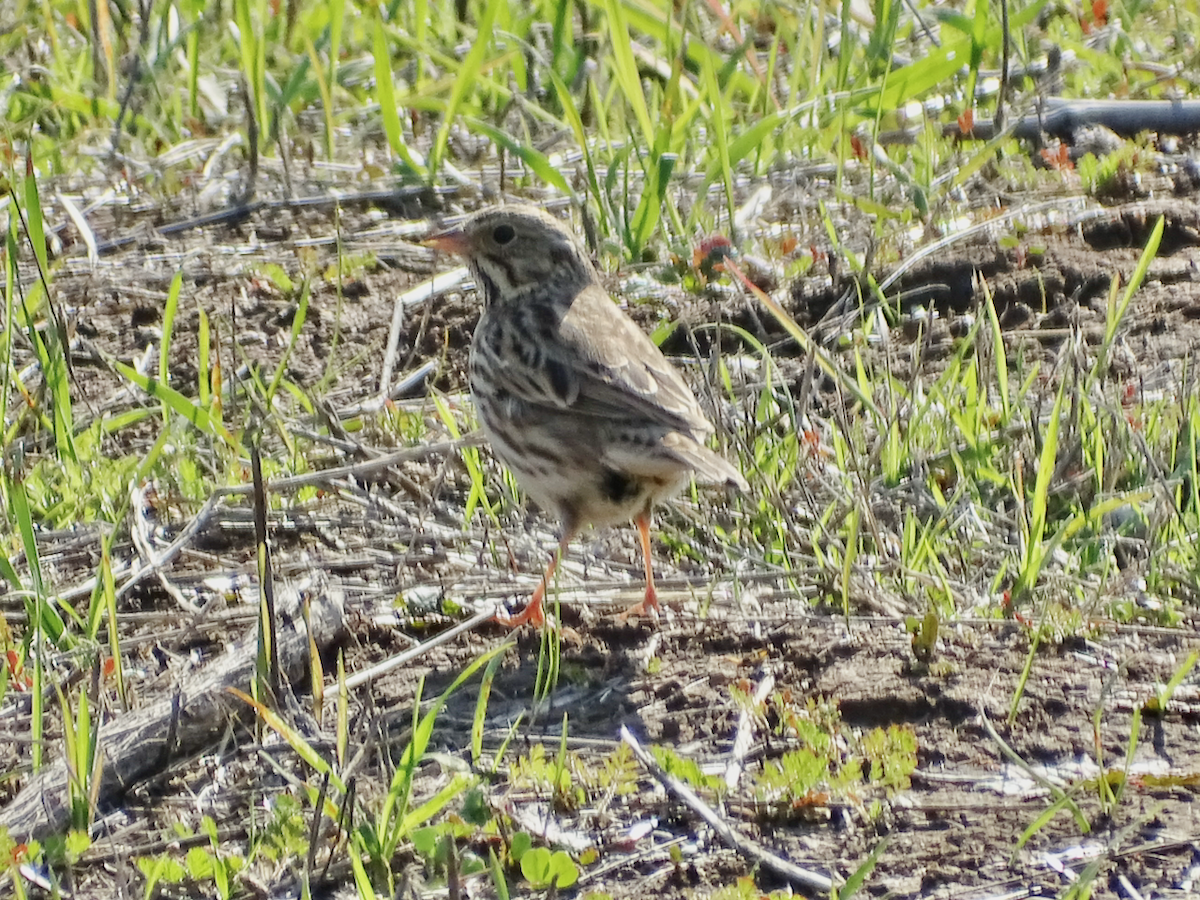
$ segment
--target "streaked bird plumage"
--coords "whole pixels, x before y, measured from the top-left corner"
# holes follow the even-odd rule
[[[581,527],[611,525],[634,519],[640,530],[646,565],[647,589],[645,600],[627,612],[648,612],[657,608],[649,555],[649,514],[654,503],[679,491],[693,474],[698,481],[746,489],[746,481],[734,467],[703,444],[713,430],[689,387],[653,342],[608,297],[584,247],[570,230],[538,208],[506,205],[475,214],[459,228],[431,238],[427,245],[466,257],[484,307],[471,346],[469,384],[482,426],[496,454],[536,503],[562,520],[561,554]],[[542,597],[555,565],[553,560],[526,610],[508,623],[543,622]]]

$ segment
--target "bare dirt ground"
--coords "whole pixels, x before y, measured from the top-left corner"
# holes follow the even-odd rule
[[[587,535],[576,547],[562,583],[562,675],[548,702],[534,704],[540,644],[526,632],[504,656],[488,711],[486,745],[494,750],[520,716],[507,761],[539,742],[556,755],[565,714],[569,748],[580,766],[600,766],[619,749],[619,728],[703,763],[727,763],[747,695],[769,678],[775,688],[750,725],[747,766],[780,753],[771,725],[781,704],[831,703],[852,729],[907,725],[917,737],[918,767],[907,790],[788,811],[763,810],[733,788],[721,812],[730,826],[801,867],[845,878],[884,842],[865,889],[873,896],[983,898],[1062,894],[1088,864],[1100,867],[1094,896],[1188,897],[1200,893],[1200,691],[1187,680],[1159,716],[1140,712],[1200,644],[1193,619],[1178,627],[1116,626],[1096,611],[1084,638],[1049,641],[1030,654],[1030,630],[1020,622],[979,618],[943,625],[933,661],[918,663],[901,616],[924,611],[910,598],[884,595],[861,570],[847,617],[830,580],[801,582],[705,539],[706,526],[728,514],[725,498],[705,498],[665,512],[655,557],[669,611],[659,624],[621,623],[614,614],[640,592],[635,540],[624,531]],[[286,378],[321,401],[310,421],[325,422],[374,393],[396,298],[446,263],[407,241],[406,223],[435,213],[415,199],[403,208],[346,203],[338,220],[344,255],[371,254],[337,289],[327,270],[334,257],[333,209],[260,209],[241,219],[158,238],[136,210],[92,226],[105,235],[136,234],[138,240],[91,265],[74,255],[55,278],[55,298],[73,327],[76,388],[91,415],[108,417],[136,403],[102,359],[136,360],[151,346],[154,371],[164,298],[177,267],[186,275],[170,360],[173,386],[194,395],[198,308],[208,311],[227,382],[256,365],[268,380],[287,346],[298,303],[260,265],[318,272],[304,325],[286,364]],[[461,515],[469,485],[457,453],[417,453],[407,463],[331,483],[272,519],[276,570],[285,581],[319,568],[344,592],[349,637],[344,642],[347,672],[362,671],[498,599],[523,601],[553,541],[553,525],[532,512],[506,505],[498,527],[480,516],[464,531]],[[1179,385],[1200,341],[1200,211],[1191,201],[1107,211],[1071,227],[1036,228],[1015,247],[981,233],[911,267],[894,290],[939,316],[929,328],[893,329],[887,353],[898,377],[941,365],[986,279],[1013,349],[1049,360],[1073,342],[1098,343],[1112,274],[1129,278],[1153,214],[1168,213],[1168,240],[1131,312],[1118,364],[1144,389]],[[605,891],[615,897],[699,896],[753,874],[762,892],[784,884],[730,847],[641,770],[637,792],[549,809],[543,791],[485,779],[485,800],[518,828],[545,834],[552,845],[598,850],[575,891]],[[240,728],[124,791],[100,812],[100,836],[69,871],[75,896],[140,895],[133,858],[186,848],[171,827],[213,815],[223,840],[238,847],[269,790],[298,769],[286,751]],[[231,498],[163,574],[206,612],[185,613],[157,580],[148,577],[122,601],[136,705],[166,696],[253,624],[253,591],[214,587],[211,576],[253,573],[254,547],[244,501]],[[358,774],[361,798],[386,789],[389,757],[404,745],[419,680],[433,698],[470,662],[508,637],[498,626],[484,625],[355,690],[350,741],[368,751]],[[428,391],[458,399],[476,309],[473,297],[454,293],[414,305],[404,316],[396,371],[410,373],[431,360],[437,369],[394,408],[425,423],[427,443],[442,434]],[[667,293],[632,310],[648,329],[665,316],[696,326],[718,318],[740,325],[773,348],[798,382],[805,366],[782,332],[740,295]],[[416,791],[427,797],[466,763],[476,688],[455,693],[442,715]],[[51,583],[77,585],[95,570],[100,536],[85,528],[44,536]],[[319,451],[332,465],[369,460],[406,442],[378,415],[339,446]],[[806,327],[817,327],[847,283],[814,276],[778,292]],[[315,855],[327,896],[352,884],[343,846],[324,836]],[[1096,780],[1125,762],[1136,710],[1142,722],[1123,796],[1110,811],[1102,807]],[[161,485],[152,517],[167,542],[196,508]],[[0,804],[9,804],[26,782],[24,746],[6,724],[3,769],[23,773],[4,782]],[[259,868],[243,887],[258,896],[287,896],[297,873]],[[144,454],[161,420],[153,418],[114,437],[113,453]],[[710,331],[677,329],[665,347],[681,357],[711,351]],[[1020,840],[1065,787],[1081,816],[1062,808]],[[832,414],[838,394],[818,380],[812,414]],[[414,859],[409,868],[415,889],[437,880]],[[492,896],[486,879],[466,879],[468,896]],[[1137,561],[1123,571],[1129,596],[1137,596]],[[1008,709],[1028,664],[1028,680],[1011,723]],[[327,721],[310,725],[315,741],[332,733]],[[486,858],[487,841],[462,847]],[[123,537],[117,558],[136,555]],[[108,701],[108,721],[126,716]]]

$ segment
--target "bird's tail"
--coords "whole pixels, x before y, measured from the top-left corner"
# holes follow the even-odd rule
[[[721,456],[688,436],[674,433],[667,436],[663,443],[670,451],[672,455],[684,462],[693,470],[696,479],[699,483],[724,486],[744,491],[748,490],[749,486],[742,474],[731,464]]]
[[[634,441],[614,442],[605,447],[601,455],[601,462],[615,470],[641,478],[657,479],[664,484],[679,483],[686,480],[687,472],[691,472],[699,483],[725,486],[748,491],[748,484],[739,471],[721,456],[706,447],[690,435],[671,431],[648,443],[639,443]]]

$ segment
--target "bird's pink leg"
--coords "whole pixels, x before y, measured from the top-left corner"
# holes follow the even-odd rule
[[[529,622],[538,629],[545,624],[544,599],[547,587],[554,575],[559,559],[565,555],[568,546],[575,533],[573,528],[564,527],[563,534],[557,551],[552,558],[531,598],[524,609],[518,614],[511,616],[500,614],[495,615],[495,621],[504,626],[514,628]]]
[[[651,559],[650,530],[650,515],[648,511],[640,514],[636,517],[635,522],[639,532],[644,561],[646,582],[646,589],[643,601],[628,608],[621,616],[622,620],[635,616],[647,615],[657,617],[659,613],[659,605],[654,584]]]

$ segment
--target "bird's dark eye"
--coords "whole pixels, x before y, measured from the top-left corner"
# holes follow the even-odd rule
[[[515,237],[515,232],[512,226],[507,224],[501,224],[494,229],[493,234],[493,239],[499,244],[504,245],[512,241]]]

